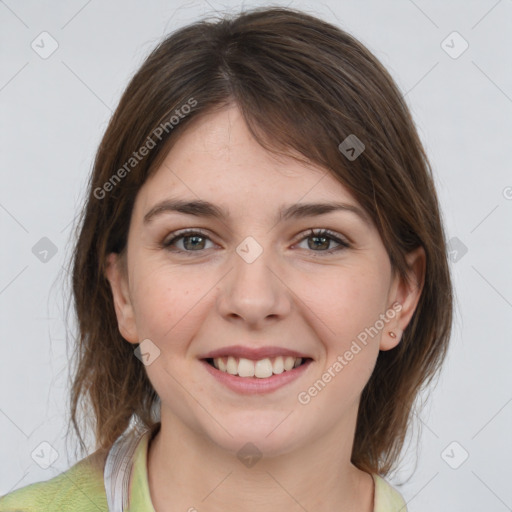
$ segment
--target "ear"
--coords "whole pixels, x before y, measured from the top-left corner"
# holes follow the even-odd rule
[[[107,258],[107,266],[105,272],[106,277],[110,284],[113,296],[114,305],[118,323],[119,331],[124,338],[131,343],[139,343],[136,326],[134,312],[130,297],[129,290],[126,267],[122,258],[118,253],[110,253]]]
[[[406,259],[409,270],[408,269],[407,280],[402,279],[396,274],[390,290],[389,300],[396,314],[393,320],[388,323],[383,331],[380,343],[380,350],[386,351],[391,349],[398,345],[401,339],[403,332],[409,323],[413,315],[420,298],[424,283],[426,267],[426,255],[423,247],[420,246],[406,255]],[[395,336],[390,335],[391,331]]]

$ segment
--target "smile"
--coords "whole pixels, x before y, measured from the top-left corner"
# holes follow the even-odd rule
[[[282,356],[272,357],[256,360],[229,356],[212,358],[204,358],[200,360],[204,368],[218,383],[236,393],[246,395],[260,395],[274,392],[285,387],[301,377],[308,369],[314,359],[308,358],[299,358],[291,356]]]
[[[284,372],[290,371],[304,363],[306,358],[287,356],[280,356],[269,358],[265,358],[254,361],[246,358],[229,356],[227,357],[208,358],[206,361],[220,371],[228,374],[245,378],[255,377],[261,379],[270,377],[274,375],[278,375]]]

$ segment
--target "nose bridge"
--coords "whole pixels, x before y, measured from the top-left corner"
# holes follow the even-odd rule
[[[251,323],[257,323],[270,316],[281,316],[286,314],[290,307],[288,294],[286,288],[277,276],[277,258],[274,258],[269,247],[263,247],[253,236],[248,236],[237,246],[232,256],[232,263],[233,269],[228,275],[222,292],[221,305],[221,313],[225,315],[236,315]]]

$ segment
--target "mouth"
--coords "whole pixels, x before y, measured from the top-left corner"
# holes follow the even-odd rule
[[[282,388],[287,388],[292,382],[297,381],[308,371],[308,367],[313,363],[313,359],[307,357],[279,356],[262,358],[258,360],[232,356],[213,357],[200,358],[200,361],[204,368],[216,382],[235,393],[247,396],[252,395],[263,395],[276,392]]]
[[[231,345],[198,355],[199,360],[206,371],[218,383],[236,393],[248,395],[254,394],[258,395],[276,392],[282,388],[287,388],[293,381],[297,381],[308,372],[308,368],[315,361],[309,354],[294,348],[281,347],[273,345],[254,347],[247,345]]]
[[[281,374],[291,372],[297,368],[306,365],[313,360],[307,357],[302,357],[284,356],[280,355],[273,357],[267,357],[262,359],[256,360],[240,357],[230,356],[224,357],[206,358],[202,359],[213,368],[223,373],[246,379],[268,379]]]

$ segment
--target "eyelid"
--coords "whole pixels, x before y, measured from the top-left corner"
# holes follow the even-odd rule
[[[293,246],[311,237],[326,237],[336,243],[338,247],[323,251],[316,251],[310,250],[306,252],[316,254],[319,256],[332,254],[342,250],[352,248],[352,241],[347,237],[327,228],[311,228],[302,232],[294,238]],[[170,247],[175,241],[194,235],[200,235],[214,244],[216,243],[212,238],[209,233],[200,228],[185,228],[171,233],[160,243],[162,247],[172,252],[181,253],[185,253],[190,256],[196,252],[200,254],[208,249],[204,249],[196,251],[188,251],[180,249],[176,249],[171,251]]]
[[[308,251],[308,252],[319,256],[332,254],[347,249],[352,248],[352,241],[345,236],[326,228],[311,228],[298,235],[294,244],[295,245],[298,243],[311,237],[326,237],[335,242],[338,246],[328,250],[322,251]]]
[[[310,228],[305,231],[301,232],[296,238],[295,240],[300,241],[308,237],[315,236],[326,236],[330,237],[334,239],[338,239],[340,243],[344,243],[348,245],[352,243],[347,237],[341,234],[327,228]]]
[[[201,235],[213,242],[211,234],[205,231],[200,228],[186,228],[178,230],[169,233],[163,241],[161,245],[167,246],[175,240],[180,238],[197,234]]]

